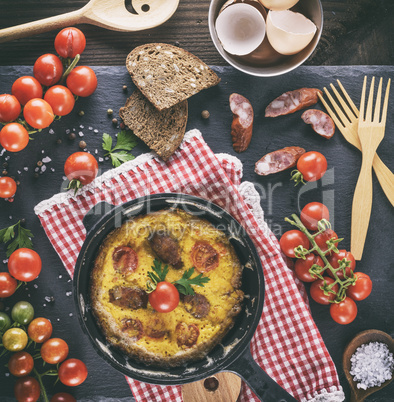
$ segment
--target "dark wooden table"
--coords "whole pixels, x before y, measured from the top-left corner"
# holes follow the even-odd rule
[[[27,295],[37,309],[37,314],[53,318],[56,336],[66,339],[70,345],[70,356],[83,358],[89,368],[89,377],[85,383],[71,392],[81,401],[125,402],[131,400],[129,389],[122,375],[107,365],[97,356],[79,327],[75,314],[71,293],[72,285],[57,255],[50,245],[32,209],[33,205],[59,191],[65,155],[78,150],[78,140],[73,143],[67,140],[65,129],[71,126],[66,117],[55,126],[55,135],[42,134],[25,153],[26,161],[12,155],[9,174],[21,175],[21,197],[12,205],[7,205],[0,214],[0,229],[24,216],[27,226],[35,230],[35,248],[45,257],[45,271],[38,279],[12,298],[11,304]],[[390,0],[358,0],[328,1],[322,0],[324,12],[324,28],[321,40],[314,53],[305,64],[311,66],[394,65],[394,2]],[[90,65],[122,66],[129,51],[140,44],[156,41],[178,44],[198,56],[212,66],[226,66],[210,40],[207,21],[209,1],[181,0],[175,15],[162,26],[145,32],[125,33],[109,31],[91,25],[80,25],[89,43],[83,55],[83,63]],[[374,325],[379,329],[392,333],[393,323],[390,310],[394,301],[386,286],[393,278],[392,251],[390,256],[385,254],[376,264],[383,263],[384,275],[379,275],[374,269],[374,295],[360,307],[361,312],[357,322],[346,327],[333,323],[326,309],[311,302],[312,314],[337,366],[341,382],[348,396],[349,389],[341,368],[341,354],[346,343],[360,330],[367,329]],[[10,26],[56,15],[78,9],[88,2],[81,0],[60,1],[56,0],[1,0],[0,29]],[[53,43],[55,31],[0,45],[0,66],[31,66],[11,69],[9,74],[28,74],[36,58],[43,53],[54,52]],[[122,93],[121,84],[130,77],[118,71],[112,88],[106,81],[107,92],[101,95],[96,93],[94,100],[80,100],[79,106],[87,112],[84,121],[76,116],[72,127],[91,125],[112,134],[117,133],[105,113],[108,99],[113,100],[116,93],[117,104],[109,104],[114,110],[123,103],[128,93]],[[223,131],[226,122],[220,117],[203,123],[199,117],[202,106],[214,111],[216,99],[210,99],[209,92],[191,99],[189,123],[209,134]],[[268,140],[255,140],[264,148],[252,149],[241,156],[246,179],[258,181],[263,186],[286,180],[282,177],[267,179],[253,177],[253,164],[263,149],[282,144],[282,137]],[[349,157],[355,165],[360,163],[360,154],[346,144],[339,135],[325,148],[330,156],[338,160],[337,172],[346,171]],[[295,211],[294,195],[287,198],[293,187],[285,185],[278,188],[273,212],[268,212],[269,224],[281,223],[284,215]],[[344,248],[349,246],[351,190],[346,189],[346,195],[336,200],[336,228],[345,237]],[[231,78],[221,83],[222,98],[229,91],[242,91],[244,85],[256,99],[260,97],[253,89],[254,80],[236,71],[227,70],[222,76]],[[377,250],[389,240],[382,238],[392,218],[385,220],[383,215],[392,213],[391,207],[375,182],[380,199],[379,225],[383,234],[372,237],[373,247]],[[53,173],[48,172],[36,181],[32,178],[35,162],[43,157],[41,152],[43,148],[52,158]],[[14,379],[5,376],[6,369],[0,366],[0,401],[12,401]],[[289,88],[293,78],[308,85],[307,77],[297,74],[274,78],[270,86]],[[206,137],[214,152],[232,152],[230,142]],[[394,401],[392,384],[386,390],[368,399],[369,402]],[[318,148],[322,145],[320,139],[305,137],[305,133],[297,133],[299,139]],[[7,75],[0,75],[0,94],[10,87],[12,81],[5,83]],[[361,267],[373,266],[377,252],[370,253]],[[355,182],[357,173],[354,167],[350,175],[341,176],[346,183]],[[343,146],[344,161],[335,156],[337,145]],[[217,107],[222,116],[226,116],[228,109],[224,102]],[[88,145],[101,149],[100,138],[96,137]],[[331,77],[323,72],[321,85],[327,85]],[[273,207],[262,198],[262,204],[266,211]],[[386,150],[385,162],[394,169]],[[55,302],[47,302],[45,296],[55,296]],[[102,165],[104,170],[110,169],[108,160]],[[4,251],[0,248],[0,261],[4,260]],[[146,148],[140,147],[135,154],[145,152]],[[354,73],[360,79],[362,67]],[[64,141],[60,147],[55,141],[60,138]],[[59,383],[55,390],[66,390]],[[29,166],[29,172],[24,173],[23,166]],[[320,195],[319,188],[311,196]],[[105,69],[100,69],[100,74],[105,76]],[[339,77],[346,69],[339,69]],[[7,269],[3,263],[0,270]]]

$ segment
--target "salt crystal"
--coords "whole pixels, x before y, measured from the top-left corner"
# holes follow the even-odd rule
[[[57,321],[60,322],[60,318],[57,318]]]
[[[66,296],[68,296],[68,297],[72,295],[72,293],[73,292],[70,291],[66,292]]]
[[[0,153],[0,156],[2,156],[6,150],[4,147]]]
[[[59,275],[58,278],[61,279],[62,277],[62,275]]]
[[[51,127],[49,130],[49,134],[54,134],[55,133],[53,129]]]
[[[72,317],[73,315],[73,313],[69,313],[69,316]]]
[[[65,132],[67,135],[70,134],[71,130],[70,129],[66,129]]]
[[[40,170],[39,166],[38,168],[37,166],[34,171],[37,172]]]
[[[77,130],[74,128],[71,130],[74,132]]]
[[[101,157],[99,157],[98,160],[99,162],[103,162],[105,160]]]
[[[43,307],[46,307],[46,304],[44,302]]]
[[[7,161],[11,158],[10,157],[9,155],[5,157],[5,161]]]
[[[80,125],[80,127],[79,125],[80,129],[84,129],[84,125]]]
[[[44,163],[48,163],[52,161],[53,160],[49,157],[47,156],[43,158],[42,161]]]
[[[49,169],[53,172],[55,172],[55,169],[53,168]]]
[[[67,177],[66,176],[62,176],[63,181],[67,180]]]
[[[105,157],[105,160],[109,160],[109,157]]]
[[[46,170],[46,166],[44,165],[42,166],[41,167],[41,172],[45,172]]]
[[[9,216],[9,219],[12,220],[12,216]]]
[[[36,284],[34,284],[34,288],[36,288],[37,290],[38,286],[37,284]]]
[[[98,154],[98,150],[96,148],[94,152],[96,154]]]
[[[98,129],[94,129],[94,131],[93,129],[94,133],[98,133]]]
[[[17,172],[20,176],[21,172],[19,169]]]
[[[43,155],[45,151],[44,150],[40,151],[42,152]]]
[[[51,297],[49,296],[45,296],[44,298],[48,303],[52,301]]]
[[[8,377],[10,376],[10,373],[5,373],[5,376]]]
[[[80,137],[83,137],[84,135],[82,131],[79,131],[78,134]]]
[[[93,127],[89,126],[88,128],[89,130],[93,130]]]
[[[24,170],[27,171],[28,171],[28,167],[24,167]]]

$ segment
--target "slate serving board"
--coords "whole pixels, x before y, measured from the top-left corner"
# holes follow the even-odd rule
[[[349,67],[302,67],[283,76],[268,78],[251,77],[236,71],[230,67],[213,67],[222,80],[219,85],[194,96],[189,101],[189,117],[187,129],[198,128],[214,152],[225,152],[239,157],[244,166],[244,179],[255,183],[261,195],[261,202],[266,219],[277,236],[291,228],[283,221],[284,217],[300,210],[308,201],[323,201],[329,208],[334,229],[343,240],[342,248],[350,248],[350,229],[352,197],[361,162],[361,153],[345,141],[338,131],[330,141],[317,136],[300,118],[301,112],[273,119],[264,118],[264,109],[270,101],[284,92],[301,87],[323,87],[339,78],[358,106],[364,75],[388,78],[393,70],[388,66],[354,66]],[[41,276],[5,301],[6,306],[12,306],[17,300],[26,299],[34,305],[36,315],[50,318],[54,327],[53,336],[64,338],[70,345],[70,356],[82,359],[88,365],[89,375],[85,383],[70,390],[59,383],[52,389],[51,380],[47,381],[49,392],[70,391],[79,401],[130,401],[130,390],[122,374],[117,372],[98,357],[79,327],[71,295],[72,283],[34,214],[33,207],[39,202],[60,191],[64,180],[63,165],[68,155],[79,150],[78,141],[85,140],[88,150],[99,158],[105,157],[101,145],[103,131],[113,136],[120,130],[110,122],[132,92],[133,86],[125,67],[94,67],[99,81],[98,89],[92,97],[78,100],[73,112],[40,133],[36,133],[26,149],[16,154],[3,153],[0,157],[1,166],[6,160],[8,173],[21,182],[13,203],[1,201],[0,229],[25,218],[27,227],[34,232],[34,245],[44,261]],[[394,211],[374,177],[373,211],[363,259],[355,269],[369,274],[373,281],[373,292],[367,300],[358,303],[359,312],[355,321],[346,327],[336,324],[330,317],[328,309],[311,301],[312,315],[336,364],[341,382],[348,398],[350,393],[341,366],[342,353],[347,343],[360,331],[375,328],[394,335],[394,321],[392,317],[394,272],[392,239],[394,234]],[[296,188],[289,179],[290,171],[264,177],[254,174],[254,164],[264,154],[290,145],[294,145],[321,152],[327,157],[329,170],[320,182]],[[254,134],[249,149],[238,156],[232,149],[230,131],[232,117],[227,98],[233,92],[241,93],[251,101],[255,112]],[[378,150],[380,158],[394,171],[394,93],[389,107],[386,134]],[[23,75],[32,75],[32,66],[0,67],[0,93],[9,93],[14,80]],[[14,379],[9,377],[7,369],[0,364],[0,395],[2,401],[13,401]],[[367,401],[393,401],[394,385],[392,384]],[[36,162],[46,157],[50,158],[45,171],[39,170],[38,178],[34,177]],[[101,173],[111,168],[109,159],[99,163]],[[1,248],[0,270],[6,271],[4,248]],[[133,152],[135,156],[149,150],[140,143]],[[211,115],[208,120],[201,119],[201,111],[207,109]],[[68,139],[68,131],[77,133],[75,141]],[[107,116],[107,108],[114,109],[114,116]],[[124,83],[129,87],[127,93],[122,90]],[[84,117],[77,113],[84,110]]]

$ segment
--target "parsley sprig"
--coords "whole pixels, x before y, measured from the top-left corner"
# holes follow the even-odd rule
[[[31,239],[34,236],[30,230],[25,228],[21,225],[21,221],[18,221],[17,223],[6,228],[0,230],[0,242],[5,244],[11,241],[8,245],[6,254],[8,258],[16,249],[21,248],[27,248],[32,249],[33,245]]]
[[[117,141],[115,146],[113,148],[113,139],[109,134],[105,133],[103,135],[103,139],[102,148],[107,152],[104,156],[110,156],[113,166],[116,167],[120,166],[123,163],[134,159],[135,158],[131,153],[127,152],[132,150],[138,143],[137,138],[130,130],[121,130],[117,136]]]

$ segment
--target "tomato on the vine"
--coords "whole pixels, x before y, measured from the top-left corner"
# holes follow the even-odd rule
[[[0,333],[5,333],[11,326],[11,320],[9,316],[5,313],[4,312],[0,312]]]
[[[340,324],[345,325],[349,324],[356,318],[357,314],[357,306],[355,302],[351,298],[347,297],[344,300],[338,303],[332,303],[330,307],[330,314],[334,321]]]
[[[75,152],[67,158],[64,167],[64,171],[66,176],[70,182],[70,188],[79,188],[83,185],[88,184],[94,180],[97,175],[98,171],[98,165],[97,161],[94,156],[88,153],[84,152]]]
[[[0,132],[0,143],[2,147],[11,152],[18,152],[24,149],[27,145],[29,141],[29,136],[28,132],[24,126],[18,123],[9,123],[2,128]]]
[[[327,161],[325,157],[321,153],[314,151],[304,153],[298,160],[297,163],[297,169],[302,175],[296,182],[304,180],[309,182],[310,181],[316,181],[320,179],[325,173],[327,169]]]
[[[65,360],[69,352],[69,348],[67,343],[63,339],[57,338],[52,338],[43,343],[40,351],[42,359],[46,362],[50,364],[56,364],[61,362]]]
[[[310,244],[308,239],[305,234],[298,230],[291,230],[286,232],[281,236],[280,241],[280,245],[282,252],[288,257],[293,258],[297,257],[295,255],[294,248],[295,248],[301,245],[303,248],[308,249]]]
[[[9,258],[8,263],[8,269],[11,275],[15,278],[21,281],[29,282],[37,278],[41,271],[42,263],[41,259],[37,252],[33,250],[26,248],[19,248],[13,252]]]
[[[337,294],[335,294],[338,290],[338,284],[335,284],[332,288],[333,293],[329,290],[327,295],[324,294],[324,290],[321,288],[323,287],[332,285],[335,281],[330,277],[323,277],[323,279],[318,279],[311,284],[310,290],[310,294],[313,300],[318,303],[325,305],[329,305],[331,301],[335,300]]]
[[[309,271],[309,270],[314,264],[318,265],[323,268],[325,264],[322,259],[318,256],[314,254],[308,254],[305,259],[297,259],[294,268],[297,278],[304,282],[311,282],[316,281],[317,277],[312,276]]]
[[[19,328],[9,328],[4,334],[2,338],[2,342],[5,349],[9,351],[16,352],[23,350],[26,346],[28,341],[28,337],[26,333],[23,329]]]
[[[31,321],[28,327],[28,335],[34,342],[38,343],[42,343],[46,341],[51,337],[53,329],[51,322],[47,319],[42,317],[38,317]]]
[[[47,101],[42,99],[36,98],[28,101],[25,106],[23,112],[24,117],[27,123],[34,128],[38,129],[42,129],[48,127],[53,121],[55,116],[54,115],[52,108]]]
[[[338,238],[337,234],[331,229],[327,229],[317,235],[316,235],[314,239],[316,243],[323,252],[327,252],[329,245],[328,247],[327,241],[331,240],[329,239],[337,240]],[[332,251],[329,253],[328,254],[332,254]]]
[[[32,371],[34,366],[34,362],[33,358],[30,353],[24,351],[20,351],[11,356],[8,363],[8,368],[11,374],[17,377],[23,377],[28,375]]]
[[[16,279],[12,277],[9,273],[5,272],[1,272],[0,275],[0,298],[6,298],[14,294],[17,288],[18,283],[17,283]]]
[[[61,57],[66,58],[74,58],[77,54],[81,54],[84,50],[86,45],[86,39],[84,34],[78,29],[74,27],[68,27],[70,28],[65,28],[60,31],[55,38],[54,44],[56,51]]]
[[[91,95],[96,90],[97,86],[97,78],[93,70],[86,66],[80,66],[73,69],[67,77],[66,82],[68,87],[73,94],[82,97],[86,97]]]
[[[21,106],[18,100],[15,96],[8,94],[0,94],[0,122],[5,123],[13,121],[17,119],[21,111]]]
[[[349,261],[350,261],[350,263],[348,267],[346,267],[345,273],[347,277],[350,277],[351,273],[355,271],[356,262],[354,257],[351,252],[344,250],[346,249],[342,249],[337,253],[332,253],[328,258],[328,260],[331,266],[336,269],[339,268],[339,261],[345,259]],[[340,270],[336,272],[337,275],[340,279],[344,279],[344,276],[342,270]],[[333,273],[329,270],[328,272],[330,276],[334,277]]]
[[[10,177],[4,176],[5,177],[0,177],[0,198],[10,198],[14,196],[16,192],[17,188],[17,184],[16,184],[15,180]]]
[[[55,84],[59,81],[62,76],[63,72],[63,65],[60,59],[56,55],[50,54],[44,54],[37,59],[33,67],[33,72],[34,76],[42,85],[47,86],[51,86]]]
[[[56,85],[49,88],[45,94],[44,100],[48,102],[52,109],[55,115],[62,116],[69,114],[72,110],[74,106],[75,102],[75,98],[71,92],[68,88],[61,85]]]
[[[33,377],[28,376],[28,377],[19,378],[16,382],[14,388],[14,395],[18,402],[34,402],[38,401],[41,392],[39,382]]]
[[[82,361],[78,359],[73,358],[65,361],[61,364],[58,371],[59,379],[64,385],[71,386],[78,386],[86,380],[88,373],[86,365]]]
[[[163,281],[158,283],[155,290],[149,294],[148,298],[150,303],[154,310],[161,313],[167,313],[172,311],[178,306],[180,298],[179,293],[176,287],[172,283]]]
[[[23,106],[30,100],[36,98],[42,98],[43,94],[43,90],[41,85],[37,79],[31,76],[22,76],[15,81],[12,86],[11,92],[18,100]]]
[[[300,218],[305,227],[310,230],[314,231],[318,231],[318,222],[323,219],[329,220],[329,211],[327,207],[323,204],[319,202],[311,202],[304,206],[301,212]]]
[[[30,302],[24,301],[18,301],[13,307],[11,311],[11,316],[13,320],[19,324],[24,325],[26,325],[30,323],[34,317],[34,309]]]
[[[76,400],[71,394],[63,392],[62,392],[54,394],[51,398],[50,401],[51,402],[77,402]]]
[[[359,301],[363,300],[369,296],[372,290],[372,281],[368,275],[364,273],[360,272],[355,272],[354,275],[357,279],[353,285],[350,285],[346,291],[347,296],[354,300]]]

